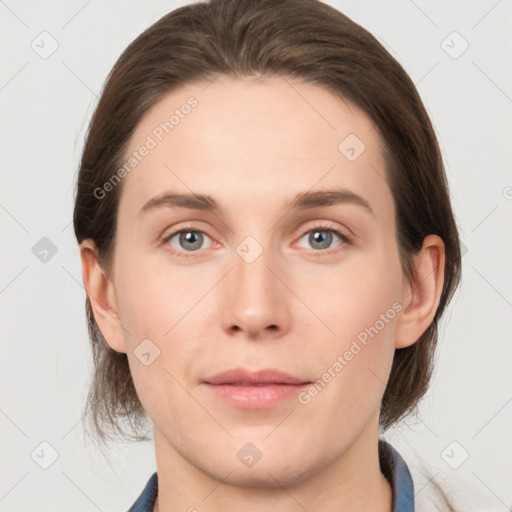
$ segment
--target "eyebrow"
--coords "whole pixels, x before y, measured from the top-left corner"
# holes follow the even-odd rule
[[[353,204],[361,207],[373,215],[375,215],[367,200],[351,191],[343,189],[337,189],[335,190],[310,191],[299,193],[293,198],[289,204],[290,210],[304,210],[340,204]],[[149,200],[141,209],[139,214],[148,213],[153,210],[161,209],[166,207],[171,208],[175,207],[200,210],[214,212],[219,212],[221,209],[219,204],[213,197],[204,194],[186,193],[178,193],[166,192]]]

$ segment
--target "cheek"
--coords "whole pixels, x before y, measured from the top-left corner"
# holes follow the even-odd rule
[[[204,292],[199,280],[190,281],[188,273],[185,277],[178,269],[173,272],[163,272],[149,263],[147,258],[134,256],[119,265],[119,269],[117,275],[118,283],[116,287],[118,294],[118,304],[121,318],[127,329],[124,336],[130,338],[130,344],[139,343],[140,337],[163,341],[172,334],[172,330],[179,328],[180,321],[200,298]]]
[[[311,334],[314,330],[325,334],[316,337],[314,347],[306,347],[307,357],[317,369],[324,372],[319,387],[326,400],[338,401],[342,398],[348,408],[356,408],[373,396],[377,405],[384,391],[393,359],[396,325],[402,306],[399,301],[402,275],[398,257],[380,256],[373,253],[364,258],[353,259],[350,264],[340,267],[340,272],[330,272],[322,279],[315,279],[316,287],[302,288],[302,295],[317,317],[309,321],[307,328]],[[325,394],[321,386],[327,383],[330,390]]]
[[[322,333],[334,343],[343,343],[358,336],[361,332],[377,323],[381,326],[379,319],[389,311],[386,320],[394,320],[396,311],[393,306],[401,296],[402,275],[398,258],[391,258],[368,251],[349,258],[337,267],[312,268],[307,273],[307,278],[301,277],[296,285],[300,295],[308,305],[317,318],[323,322]],[[311,320],[311,325],[317,320]]]
[[[303,394],[299,401],[311,415],[315,417],[318,424],[327,424],[335,426],[328,434],[333,435],[332,442],[334,446],[339,441],[336,432],[344,431],[348,435],[360,431],[369,419],[375,415],[380,408],[392,364],[394,353],[394,340],[396,325],[400,303],[391,301],[389,294],[377,287],[371,290],[374,293],[364,293],[357,299],[349,294],[342,294],[340,306],[327,317],[331,328],[336,332],[336,336],[326,337],[312,348],[305,350],[303,356],[316,369],[317,379]]]
[[[155,400],[161,386],[170,395],[181,393],[180,388],[170,375],[182,380],[182,374],[189,365],[201,353],[200,321],[205,315],[202,298],[208,290],[204,276],[197,276],[192,283],[189,272],[180,272],[179,268],[172,271],[160,269],[142,256],[132,254],[130,258],[126,258],[116,266],[118,305],[122,323],[125,328],[123,333],[128,349],[128,356],[131,370],[137,391],[145,408],[154,409],[151,405]]]

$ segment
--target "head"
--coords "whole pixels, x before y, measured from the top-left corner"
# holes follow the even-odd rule
[[[96,369],[87,408],[100,439],[116,432],[141,440],[147,414],[160,434],[183,455],[206,466],[245,441],[253,440],[269,454],[287,454],[290,465],[304,457],[288,442],[291,435],[302,448],[314,434],[319,443],[309,453],[313,465],[348,446],[369,425],[386,429],[415,410],[431,379],[439,322],[460,279],[460,249],[441,155],[432,125],[412,81],[400,65],[369,32],[326,4],[314,0],[252,1],[215,0],[181,7],[160,19],[126,48],[109,75],[89,127],[79,170],[73,224],[80,247],[87,293],[86,310]],[[209,397],[201,382],[220,371],[239,366],[250,368],[276,368],[315,383],[294,401],[277,408],[254,411],[234,409]],[[184,208],[184,198],[161,202],[164,193],[185,194],[196,201],[194,209]],[[267,431],[293,409],[293,414],[269,437]],[[338,202],[320,191],[343,191]],[[129,430],[125,433],[118,420],[128,420]]]

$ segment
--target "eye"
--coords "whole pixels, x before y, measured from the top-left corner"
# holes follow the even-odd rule
[[[187,252],[196,252],[200,249],[204,248],[203,246],[206,239],[210,239],[210,237],[203,232],[198,230],[188,229],[182,229],[167,236],[162,240],[162,244],[172,252],[183,257],[188,257]],[[177,248],[175,244],[179,245]]]
[[[329,249],[336,238],[342,241],[337,245],[342,247],[351,243],[351,238],[346,234],[334,228],[328,228],[321,226],[306,232],[299,241],[305,239],[313,248],[314,252],[326,252],[325,249]]]
[[[165,249],[180,257],[192,257],[194,253],[207,248],[207,240],[211,241],[213,245],[217,244],[210,237],[200,230],[188,228],[184,228],[168,235],[163,238],[161,243]],[[312,246],[311,252],[318,253],[326,253],[337,252],[346,246],[351,244],[352,240],[351,236],[331,226],[318,226],[313,229],[309,230],[302,235],[297,245],[304,239]],[[333,251],[325,250],[330,248],[338,238],[338,249]]]

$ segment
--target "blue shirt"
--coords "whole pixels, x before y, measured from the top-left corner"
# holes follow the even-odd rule
[[[407,465],[404,460],[396,450],[390,444],[383,440],[379,439],[378,447],[379,451],[379,455],[380,469],[390,483],[393,495],[392,508],[393,512],[414,512],[414,488],[412,478]],[[158,491],[157,471],[150,478],[142,492],[128,512],[152,512],[154,507]]]

